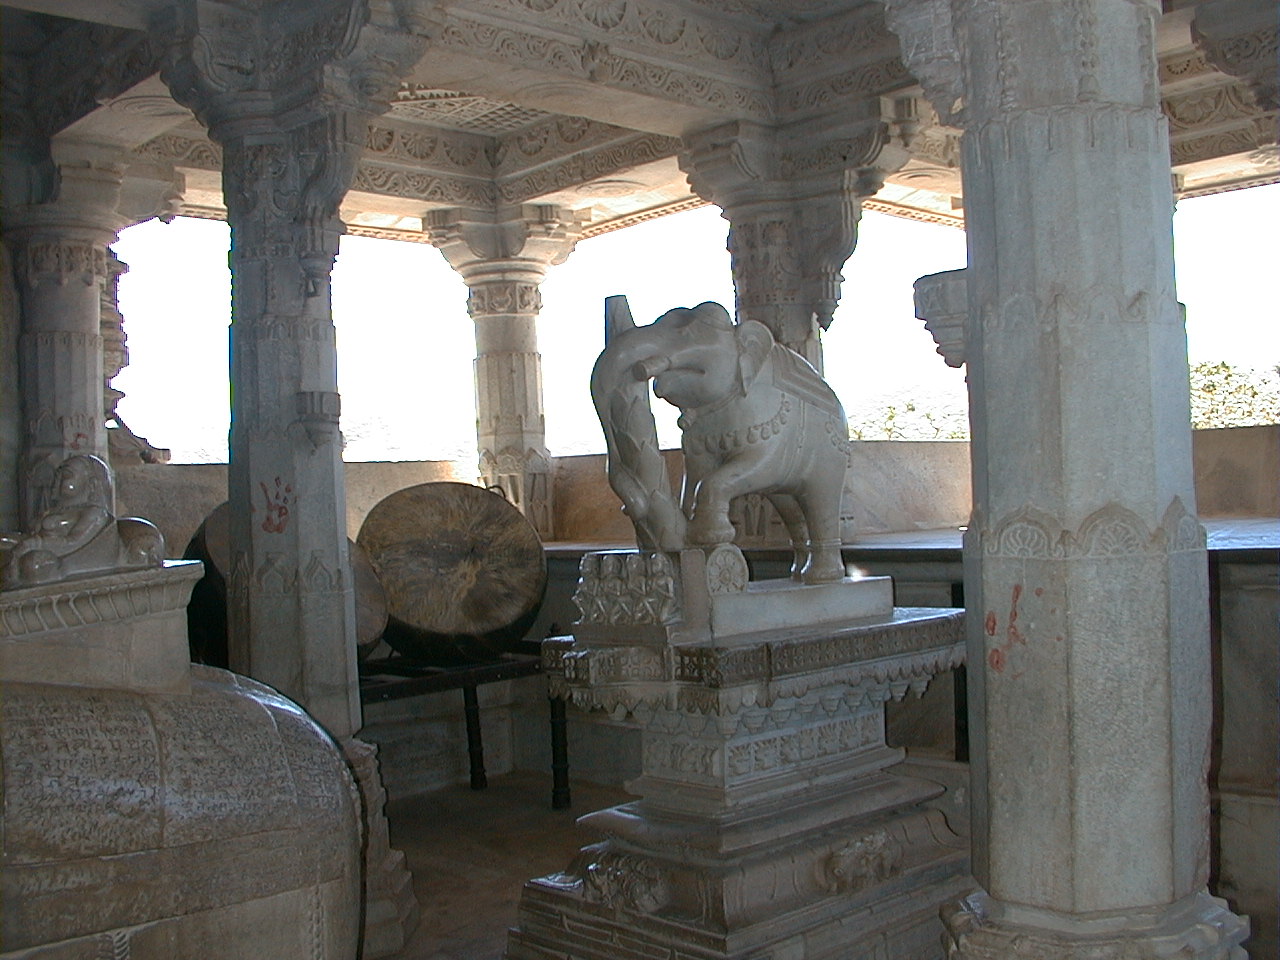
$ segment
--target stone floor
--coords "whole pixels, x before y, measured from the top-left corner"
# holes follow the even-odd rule
[[[550,774],[522,772],[491,778],[487,790],[473,791],[463,784],[421,796],[391,801],[386,807],[393,847],[405,852],[423,919],[397,960],[497,960],[503,955],[508,927],[514,923],[523,881],[567,868],[576,850],[589,839],[575,828],[576,817],[629,799],[621,790],[583,783],[573,783],[573,809],[557,811],[550,809]]]

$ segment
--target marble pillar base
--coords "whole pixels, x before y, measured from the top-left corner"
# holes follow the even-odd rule
[[[1249,921],[1231,912],[1226,902],[1203,891],[1157,912],[1122,911],[1096,919],[1084,919],[1000,902],[984,893],[976,893],[945,908],[943,917],[947,932],[947,956],[953,960],[1005,960],[1014,956],[1050,960],[1155,960],[1175,957],[1187,960],[1248,960],[1241,943],[1249,936]]]
[[[367,960],[390,956],[400,951],[420,921],[420,908],[412,888],[412,876],[406,865],[403,853],[390,847],[388,825],[385,815],[386,794],[381,778],[375,745],[353,738],[343,743],[343,750],[352,769],[361,798],[363,811],[363,866],[365,911],[361,957]]]

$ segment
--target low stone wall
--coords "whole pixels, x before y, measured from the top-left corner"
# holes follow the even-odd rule
[[[852,443],[846,510],[856,535],[949,528],[967,524],[971,500],[969,446],[966,442],[859,441]],[[1201,517],[1280,516],[1280,425],[1197,431],[1193,434],[1198,509]],[[226,466],[218,464],[130,465],[117,470],[118,513],[150,518],[164,533],[171,556],[180,556],[200,523],[226,496]],[[572,543],[633,543],[633,531],[607,481],[604,455],[554,458],[555,540]],[[444,461],[416,462],[355,462],[346,464],[348,536],[355,538],[367,513],[385,496],[416,483],[441,481],[475,482],[477,472],[472,464]],[[674,493],[682,471],[680,451],[665,451]]]
[[[227,466],[223,464],[140,464],[117,468],[117,511],[119,515],[144,517],[156,524],[164,535],[170,556],[180,557],[201,523],[227,496]],[[475,467],[449,461],[424,461],[420,462],[353,462],[345,465],[348,536],[355,539],[366,515],[383,498],[405,487],[427,482],[452,481],[475,483]]]
[[[1193,454],[1198,514],[1204,517],[1280,516],[1280,424],[1197,431],[1193,432]]]

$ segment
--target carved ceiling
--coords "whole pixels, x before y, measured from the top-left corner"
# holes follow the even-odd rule
[[[440,207],[554,203],[579,211],[591,235],[698,203],[675,160],[684,136],[735,120],[787,126],[801,142],[853,117],[892,131],[910,155],[865,207],[956,226],[963,222],[957,131],[939,125],[901,61],[878,4],[861,0],[444,0],[429,50],[395,96],[388,112],[370,125],[366,151],[343,213],[354,231],[421,241],[423,213]],[[188,111],[173,102],[158,77],[158,53],[143,28],[169,0],[0,0],[8,146],[19,132],[27,149],[48,135],[105,140],[131,149],[141,170],[173,165],[187,180],[181,210],[197,215],[221,217],[220,153]],[[1273,82],[1240,59],[1274,57],[1275,27],[1245,25],[1224,41],[1222,23],[1211,23],[1197,36],[1197,3],[1168,2],[1158,37],[1161,85],[1171,129],[1171,168],[1179,195],[1196,195],[1280,180]]]

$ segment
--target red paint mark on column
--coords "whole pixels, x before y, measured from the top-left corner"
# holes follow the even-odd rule
[[[1012,591],[1012,597],[1008,628],[1006,632],[1008,643],[1026,643],[1025,638],[1020,631],[1017,625],[1018,615],[1018,605],[1023,588],[1021,584],[1014,584]]]
[[[283,483],[278,475],[274,480],[274,490],[269,490],[265,482],[259,481],[264,496],[266,513],[260,527],[267,533],[283,533],[288,524],[289,512],[289,504],[294,502],[292,486]]]
[[[1023,584],[1013,584],[1008,626],[1005,635],[1005,642],[991,649],[987,657],[987,662],[991,669],[998,673],[1003,673],[1008,660],[1008,653],[1015,644],[1026,644],[1026,639],[1018,627],[1019,605],[1023,590]],[[994,637],[997,629],[997,619],[993,611],[987,613],[984,624],[987,635]],[[1036,588],[1034,592],[1036,596],[1043,596],[1043,588]],[[1022,675],[1018,672],[1014,678]]]
[[[89,439],[86,433],[77,432],[72,438],[69,444],[70,448],[74,450],[79,450],[88,444]]]

